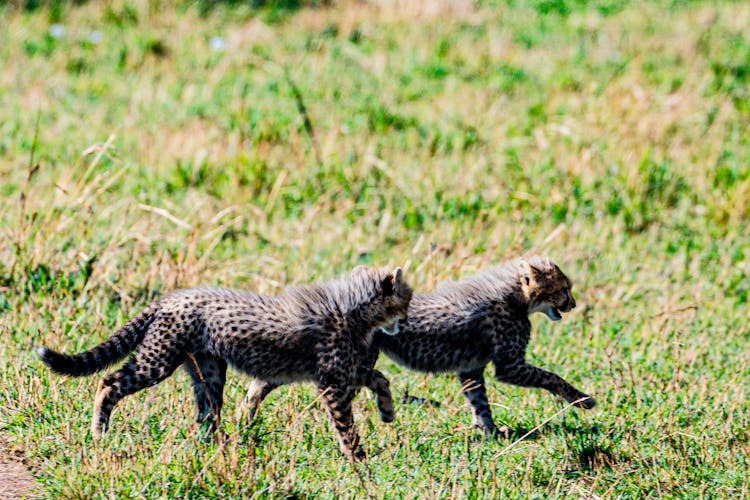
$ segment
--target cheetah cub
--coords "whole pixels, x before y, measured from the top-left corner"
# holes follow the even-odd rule
[[[401,332],[396,336],[387,336],[381,331],[376,333],[370,364],[374,366],[379,350],[407,368],[425,372],[456,372],[461,383],[463,392],[473,411],[473,425],[491,436],[498,432],[493,420],[485,389],[484,370],[489,361],[495,365],[495,376],[499,381],[525,387],[543,388],[582,408],[591,409],[596,404],[594,399],[574,387],[556,374],[528,364],[524,359],[531,332],[530,314],[541,311],[552,321],[562,320],[562,314],[576,307],[571,281],[551,259],[544,257],[531,257],[512,261],[464,280],[443,284],[433,294],[415,294],[409,307],[407,320],[401,324]],[[256,404],[274,388],[276,384],[254,381],[249,398]]]
[[[359,266],[348,276],[326,284],[289,288],[281,296],[265,296],[224,289],[193,289],[174,292],[160,299],[142,311],[100,345],[81,354],[67,355],[41,347],[38,355],[54,372],[75,376],[91,375],[135,352],[123,366],[100,382],[95,398],[92,432],[96,437],[106,430],[112,409],[121,398],[163,381],[181,364],[192,380],[199,422],[208,421],[211,432],[219,425],[227,364],[258,378],[280,383],[314,380],[335,427],[343,453],[358,459],[365,458],[352,416],[351,404],[357,390],[357,380],[365,380],[374,386],[385,405],[391,400],[387,380],[375,382],[362,371],[368,359],[375,328],[398,329],[398,320],[405,320],[412,293],[400,270],[376,269]]]

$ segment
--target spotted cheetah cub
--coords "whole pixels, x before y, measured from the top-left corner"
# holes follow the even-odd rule
[[[365,457],[352,417],[351,404],[357,390],[356,380],[363,379],[362,369],[368,358],[374,330],[378,328],[397,328],[398,321],[405,319],[412,292],[400,270],[376,269],[360,266],[344,278],[325,284],[290,288],[281,296],[265,296],[224,289],[196,289],[177,291],[162,298],[142,311],[99,346],[80,354],[72,355],[63,354],[41,347],[38,355],[54,372],[75,376],[91,375],[135,352],[125,365],[101,381],[96,394],[92,430],[96,437],[106,430],[112,409],[123,397],[163,381],[181,364],[192,380],[199,422],[209,421],[209,430],[214,431],[219,423],[227,364],[263,380],[279,382],[315,381],[334,425],[343,452],[358,459]],[[384,400],[391,401],[386,380],[385,387],[375,385]]]
[[[377,359],[378,349],[403,366],[425,372],[456,372],[461,383],[463,392],[473,410],[473,424],[490,436],[497,432],[487,398],[483,372],[490,361],[495,365],[495,376],[499,381],[525,387],[543,388],[582,408],[592,409],[596,400],[574,387],[556,374],[528,364],[524,359],[531,332],[530,313],[541,312],[554,322],[562,319],[561,313],[568,312],[576,306],[569,279],[553,261],[545,257],[531,257],[513,261],[461,281],[442,284],[435,293],[414,295],[408,311],[408,317],[397,336],[389,336],[377,331],[373,344],[372,367]],[[260,385],[255,381],[250,398],[256,400],[272,391],[274,384]]]

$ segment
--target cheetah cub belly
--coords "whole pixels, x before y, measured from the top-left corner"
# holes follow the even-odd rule
[[[110,415],[117,402],[127,395],[156,384],[171,375],[177,367],[183,366],[191,378],[197,407],[197,422],[209,422],[209,430],[215,430],[219,423],[227,364],[263,380],[284,382],[315,381],[332,421],[344,453],[360,459],[365,457],[352,417],[351,404],[357,388],[358,374],[367,363],[374,330],[391,325],[405,318],[413,291],[403,278],[401,270],[377,269],[359,266],[347,277],[325,284],[290,288],[281,296],[264,296],[224,289],[195,289],[178,291],[164,297],[142,311],[102,344],[86,352],[74,355],[63,354],[41,347],[38,352],[41,358],[54,372],[75,376],[91,375],[135,352],[120,369],[102,379],[96,394],[92,431],[96,437],[107,429]]]
[[[545,257],[530,257],[512,261],[464,280],[441,285],[433,294],[415,294],[409,308],[407,321],[401,324],[401,331],[395,337],[376,332],[371,360],[373,367],[379,350],[406,368],[433,373],[456,372],[462,386],[462,390],[473,411],[473,424],[490,436],[497,433],[486,394],[484,371],[487,364],[494,363],[496,380],[518,386],[543,388],[582,408],[589,409],[595,406],[596,400],[573,386],[557,374],[529,364],[524,359],[531,332],[530,313],[541,312],[554,322],[562,319],[562,315],[575,307],[576,303],[571,291],[572,283],[553,261]],[[276,385],[256,381],[251,390],[255,406]]]

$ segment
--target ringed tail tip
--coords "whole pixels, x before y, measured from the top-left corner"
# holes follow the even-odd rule
[[[47,362],[50,356],[49,357],[50,350],[47,348],[43,346],[39,346],[36,350],[37,355],[42,361]]]
[[[57,373],[64,374],[72,374],[64,365],[62,355],[54,351],[43,346],[41,346],[36,349],[37,354],[44,364],[48,366],[52,370]]]

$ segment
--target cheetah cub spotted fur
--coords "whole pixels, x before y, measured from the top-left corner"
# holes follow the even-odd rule
[[[289,288],[281,296],[265,296],[224,289],[193,289],[173,292],[143,310],[102,344],[81,354],[66,355],[41,347],[38,355],[54,372],[75,376],[91,375],[135,352],[123,367],[101,380],[96,394],[92,431],[97,436],[106,430],[113,407],[123,397],[163,381],[181,364],[192,380],[197,409],[197,422],[207,422],[211,432],[219,425],[227,364],[260,379],[283,383],[314,380],[335,427],[343,453],[358,459],[365,457],[352,417],[351,404],[357,390],[357,380],[366,380],[386,406],[391,399],[387,380],[362,373],[370,354],[370,347],[375,329],[393,327],[406,318],[412,290],[403,278],[401,270],[376,269],[360,266],[344,278],[325,284]]]
[[[551,259],[544,257],[532,257],[512,261],[464,280],[443,284],[433,294],[415,294],[408,309],[408,319],[402,323],[399,335],[389,336],[377,331],[369,366],[374,366],[380,351],[407,368],[425,372],[456,372],[462,385],[462,390],[473,411],[473,424],[491,436],[497,432],[486,394],[484,371],[487,364],[493,362],[497,380],[519,386],[543,388],[582,408],[591,409],[596,404],[594,399],[574,387],[558,375],[526,363],[525,355],[531,332],[530,313],[541,312],[554,322],[562,319],[562,314],[574,308],[576,303],[571,291],[571,281]],[[255,380],[248,397],[256,406],[277,384]]]

